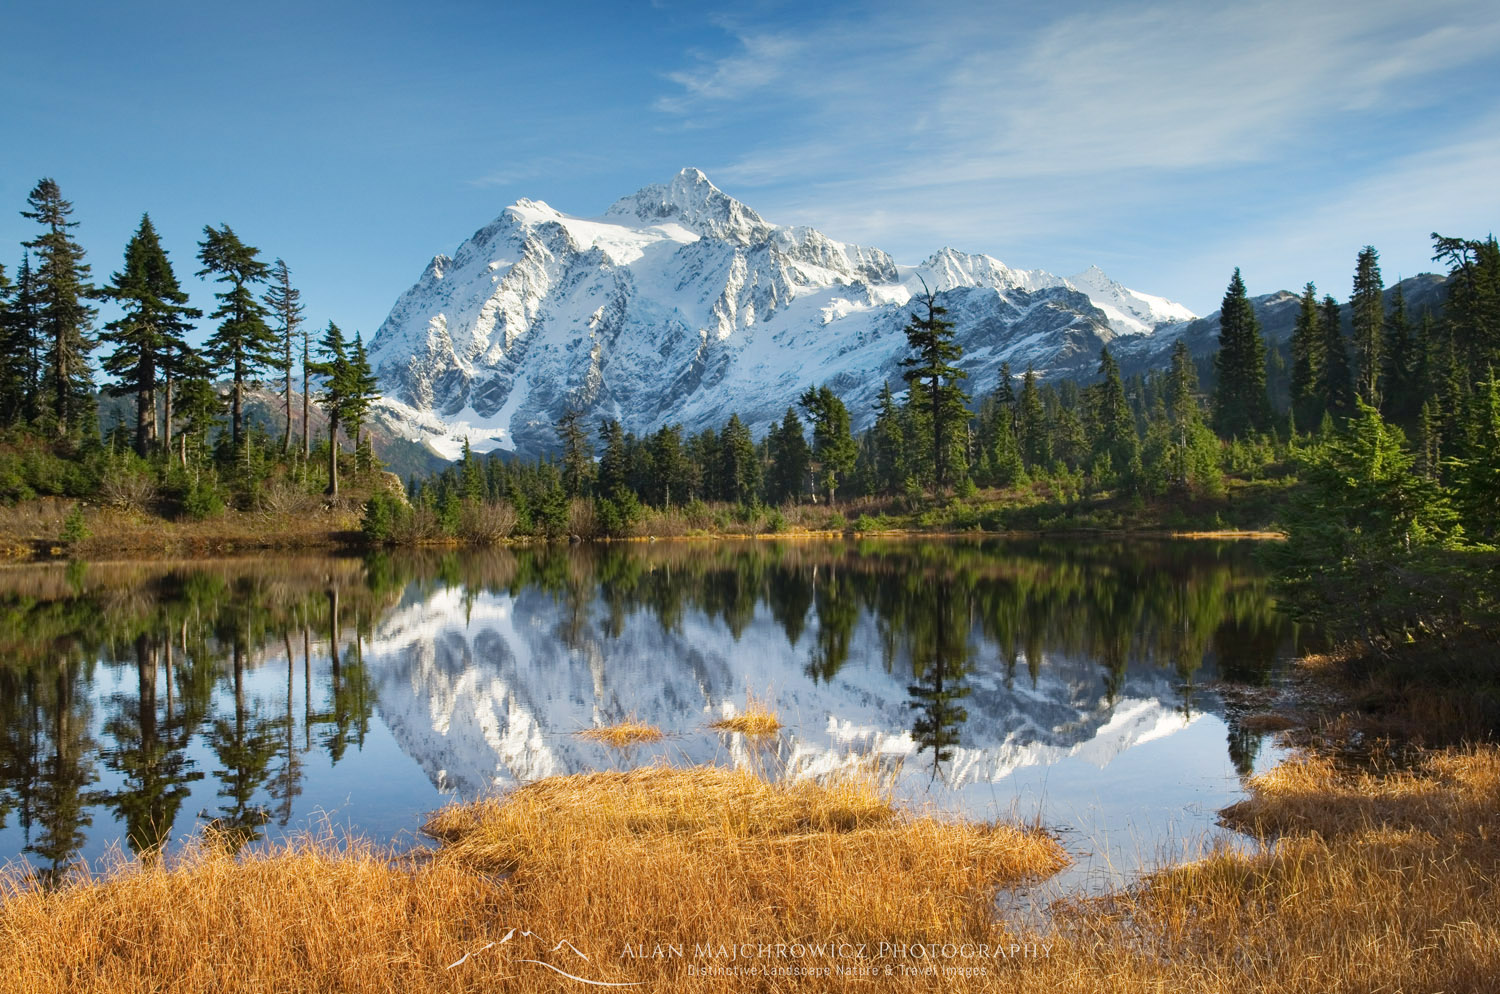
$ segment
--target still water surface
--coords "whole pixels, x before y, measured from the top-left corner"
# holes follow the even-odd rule
[[[1280,758],[1273,744],[1238,728],[1214,688],[1224,682],[1265,683],[1298,648],[1299,633],[1276,607],[1248,545],[1223,543],[990,542],[671,543],[392,556],[26,567],[0,572],[0,862],[17,859],[49,875],[123,851],[177,844],[211,824],[238,845],[330,827],[396,846],[414,844],[425,811],[544,776],[655,763],[749,765],[772,776],[814,776],[856,764],[879,764],[908,803],[983,817],[1040,818],[1081,859],[1070,880],[1124,872],[1204,844],[1219,808],[1242,795],[1241,778]],[[761,742],[710,728],[754,699],[774,709],[786,727]],[[577,734],[629,716],[666,731],[660,743],[616,750]]]

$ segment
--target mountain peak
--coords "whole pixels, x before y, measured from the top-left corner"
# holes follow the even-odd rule
[[[702,171],[694,167],[685,167],[667,184],[650,185],[616,202],[605,214],[611,218],[631,218],[653,225],[675,223],[701,235],[745,244],[769,235],[770,227],[754,210],[720,191]]]

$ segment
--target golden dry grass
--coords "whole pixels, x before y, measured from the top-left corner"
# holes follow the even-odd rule
[[[611,747],[620,748],[632,745],[659,741],[664,735],[657,727],[632,719],[627,719],[616,723],[589,728],[577,733],[582,737],[601,742]]]
[[[1325,759],[1301,758],[1252,781],[1253,798],[1225,816],[1278,837],[1262,853],[1221,851],[1200,862],[1164,869],[1128,891],[1055,906],[1043,933],[997,922],[991,897],[1005,883],[1050,873],[1064,862],[1058,846],[1039,832],[918,816],[893,808],[872,782],[770,784],[742,771],[649,769],[544,780],[496,800],[443,810],[428,825],[442,846],[431,858],[395,861],[367,847],[338,852],[328,843],[237,859],[201,852],[171,868],[130,868],[49,894],[9,879],[0,906],[0,974],[14,991],[565,991],[584,986],[553,971],[650,990],[929,990],[1048,992],[1339,992],[1404,991],[1492,992],[1500,967],[1500,750],[1491,747],[1431,753],[1413,769],[1347,773]],[[1022,950],[1018,955],[911,957],[909,949],[923,943]],[[704,966],[759,968],[758,975],[706,976]],[[832,971],[873,966],[882,973],[859,981]],[[722,958],[743,942],[754,946],[738,961]]]
[[[645,990],[722,989],[726,978],[692,974],[707,962],[694,947],[846,942],[845,956],[828,947],[819,955],[757,954],[745,965],[831,971],[823,986],[847,986],[831,969],[856,965],[855,944],[974,942],[1002,945],[1012,938],[993,918],[993,893],[1005,883],[1053,873],[1066,861],[1058,845],[1039,831],[918,816],[894,809],[872,782],[770,784],[742,771],[653,769],[543,780],[500,799],[438,812],[428,827],[444,844],[431,858],[396,860],[364,846],[338,851],[327,842],[238,858],[199,852],[171,867],[124,866],[102,878],[45,892],[10,876],[0,892],[0,972],[10,991],[377,991],[580,990],[548,966],[604,982],[637,983]],[[767,975],[729,978],[735,988],[786,990],[788,979]],[[679,957],[635,958],[626,949],[653,951],[658,944],[683,950]],[[928,977],[915,986],[942,990],[942,979]],[[589,960],[558,943],[565,938]]]
[[[736,714],[713,723],[711,727],[717,730],[735,732],[754,737],[773,735],[783,727],[777,715],[771,711],[764,701],[753,695],[747,695],[747,703],[745,708]]]

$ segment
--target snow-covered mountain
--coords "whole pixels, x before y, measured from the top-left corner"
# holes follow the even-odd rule
[[[701,171],[686,168],[668,184],[647,186],[591,220],[563,214],[543,202],[519,200],[448,256],[436,256],[416,284],[402,294],[373,340],[371,352],[385,396],[379,416],[386,429],[456,456],[466,436],[478,452],[498,448],[535,453],[555,446],[554,425],[564,408],[580,408],[590,421],[613,416],[637,434],[680,421],[689,431],[718,427],[735,411],[759,434],[810,386],[828,383],[844,398],[858,427],[866,425],[883,382],[901,387],[899,359],[907,353],[903,330],[923,282],[936,291],[956,329],[972,391],[992,390],[1001,362],[1050,374],[1092,372],[1100,347],[1123,336],[1156,338],[1157,328],[1191,322],[1195,316],[1180,304],[1120,286],[1095,267],[1068,279],[1040,270],[1016,270],[991,257],[943,249],[918,266],[901,265],[879,249],[838,242],[809,227],[774,225],[715,187]]]

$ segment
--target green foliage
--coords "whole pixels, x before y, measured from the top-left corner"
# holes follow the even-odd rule
[[[1214,427],[1221,437],[1240,437],[1270,428],[1270,406],[1266,388],[1265,349],[1258,321],[1253,312],[1240,271],[1236,268],[1221,305],[1220,347],[1215,360],[1218,384],[1214,400]]]
[[[1358,254],[1352,294],[1350,301],[1350,311],[1355,353],[1355,392],[1358,399],[1366,405],[1377,408],[1381,407],[1381,397],[1382,333],[1384,322],[1383,283],[1378,264],[1378,256],[1374,247],[1366,245]]]
[[[92,532],[86,523],[81,504],[75,503],[64,520],[59,540],[66,546],[74,546],[92,537]]]
[[[627,537],[642,516],[642,508],[632,492],[622,487],[613,491],[611,495],[595,497],[595,515],[597,526],[602,534],[612,537]]]
[[[967,396],[957,384],[968,375],[954,364],[962,355],[962,349],[953,339],[954,323],[942,319],[947,310],[937,304],[935,294],[928,289],[919,302],[925,309],[925,315],[913,313],[905,330],[913,356],[900,360],[909,389],[908,406],[920,417],[931,434],[930,456],[934,483],[940,490],[962,471],[962,454],[958,429],[968,417]]]
[[[1438,617],[1453,607],[1424,596],[1410,581],[1431,559],[1430,553],[1458,540],[1462,533],[1448,496],[1433,482],[1412,471],[1413,457],[1405,448],[1401,429],[1388,425],[1375,409],[1356,399],[1356,415],[1346,429],[1305,453],[1303,471],[1307,489],[1292,501],[1284,516],[1288,542],[1269,551],[1284,589],[1297,609],[1340,633],[1371,638],[1405,637],[1412,631],[1439,628],[1453,619]]]
[[[218,369],[227,371],[231,380],[231,429],[233,447],[237,453],[241,448],[243,435],[243,397],[245,388],[254,383],[260,369],[275,363],[277,339],[266,323],[267,311],[251,290],[254,285],[265,281],[270,270],[259,258],[258,249],[243,243],[227,224],[217,230],[208,224],[204,229],[204,240],[199,243],[199,259],[203,266],[197,276],[209,275],[226,287],[215,295],[221,305],[208,317],[221,323],[205,344],[205,355]]]
[[[78,225],[70,219],[74,206],[62,197],[56,181],[44,177],[27,196],[30,209],[21,215],[42,225],[43,232],[23,245],[36,251],[35,275],[29,277],[30,313],[38,344],[46,353],[35,394],[46,395],[46,407],[36,395],[31,405],[35,416],[46,412],[60,436],[80,436],[95,424],[92,375],[87,358],[96,344],[89,336],[96,310],[85,302],[97,293],[89,281],[90,267],[83,261],[85,252],[68,231]]]
[[[816,389],[810,388],[801,396],[800,403],[807,412],[814,426],[814,442],[812,457],[816,464],[819,483],[827,495],[828,502],[832,503],[840,482],[854,467],[857,449],[851,433],[849,412],[840,399],[826,385]]]
[[[157,409],[157,388],[165,372],[184,364],[181,357],[190,350],[185,337],[202,312],[187,306],[188,295],[182,290],[148,214],[143,216],[138,229],[126,247],[124,268],[114,275],[104,294],[119,303],[124,314],[106,326],[104,338],[116,347],[103,361],[103,368],[120,381],[107,391],[115,396],[133,395],[136,400],[136,420],[133,445],[137,453],[144,456],[156,445]]]
[[[389,544],[395,540],[399,531],[410,515],[410,510],[406,503],[394,495],[384,490],[376,489],[366,502],[361,520],[361,532],[366,543],[373,545]]]

